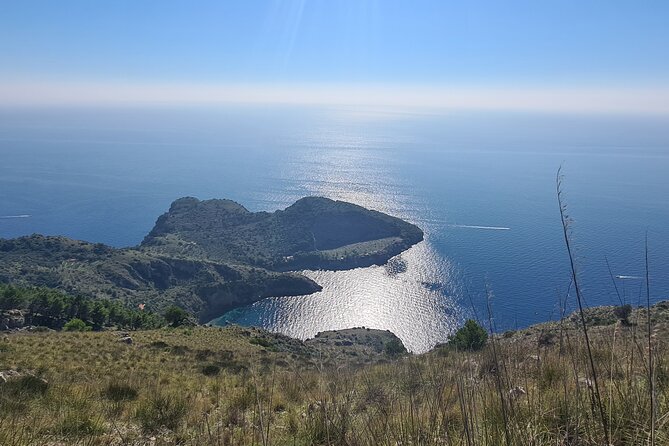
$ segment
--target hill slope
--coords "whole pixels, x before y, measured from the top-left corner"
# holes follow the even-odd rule
[[[371,445],[400,444],[461,446],[482,445],[604,445],[601,423],[595,407],[590,366],[580,325],[571,318],[497,336],[480,351],[458,351],[445,345],[423,355],[388,354],[397,339],[388,332],[359,329],[325,333],[304,342],[249,327],[202,327],[131,332],[132,342],[124,342],[126,334],[111,331],[76,333],[14,333],[0,337],[0,444],[183,445],[227,444],[322,445]],[[648,384],[648,359],[645,309],[634,309],[624,321],[617,318],[614,307],[589,310],[590,339],[613,445],[647,445],[651,423]],[[669,352],[666,341],[669,330],[669,303],[660,303],[651,309],[656,408],[661,422],[669,404]],[[656,444],[669,444],[669,423],[658,422],[655,428]]]
[[[197,315],[201,322],[205,322],[236,306],[245,305],[266,297],[274,296],[311,294],[322,289],[315,282],[301,275],[273,272],[258,268],[193,259],[182,259],[159,255],[134,249],[116,249],[108,246],[69,239],[64,237],[50,237],[35,235],[11,240],[0,240],[0,282],[55,288],[71,293],[100,298],[118,299],[134,307],[141,303],[147,304],[147,309],[159,312],[171,304],[175,303]]]

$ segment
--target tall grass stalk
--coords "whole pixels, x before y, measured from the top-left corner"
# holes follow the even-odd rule
[[[651,327],[650,289],[648,250],[648,235],[646,232],[645,241],[645,278],[646,286],[647,320],[648,350],[648,371],[650,410],[650,445],[653,446],[655,445],[656,412],[655,403],[654,376],[653,371],[653,351]]]
[[[499,362],[496,345],[492,315],[491,304],[490,305],[491,297],[491,293],[486,282],[486,303],[488,318],[493,357],[495,368],[495,376],[497,389],[499,397],[501,410],[503,418],[505,440],[507,446],[512,444],[511,441],[511,436],[509,430],[509,421],[507,411],[507,407],[502,384],[502,368]]]
[[[596,367],[594,362],[582,300],[582,295],[576,272],[575,259],[572,247],[570,232],[571,222],[572,222],[567,213],[567,208],[563,196],[563,184],[562,165],[557,171],[556,182],[556,188],[563,233],[570,263],[572,279],[577,298],[578,307],[584,335],[594,385],[594,389],[605,441],[605,445],[610,445],[610,438],[608,426],[601,398]]]

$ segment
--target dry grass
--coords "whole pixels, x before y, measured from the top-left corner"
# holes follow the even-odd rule
[[[304,343],[250,329],[226,328],[167,329],[132,333],[134,344],[122,344],[114,332],[13,334],[0,341],[0,370],[30,371],[49,382],[47,389],[29,383],[0,385],[0,445],[42,445],[55,444],[108,445],[180,444],[195,445],[341,444],[346,445],[503,445],[507,434],[514,445],[601,445],[601,424],[592,386],[586,345],[577,324],[568,318],[563,324],[554,323],[498,337],[494,353],[491,345],[476,353],[461,353],[443,347],[427,354],[362,366],[346,363],[344,356],[322,355]],[[651,424],[648,387],[648,343],[643,329],[616,321],[590,329],[591,350],[600,378],[600,390],[612,444],[648,444]],[[655,399],[658,416],[655,435],[657,444],[669,444],[668,410],[669,358],[664,342],[668,306],[659,306],[653,316]],[[611,309],[589,313],[590,320],[607,321]],[[629,319],[644,321],[645,310],[636,310]],[[270,342],[257,343],[258,336]]]

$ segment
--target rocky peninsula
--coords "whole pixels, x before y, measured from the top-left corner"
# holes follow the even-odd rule
[[[202,323],[234,308],[250,304],[266,297],[307,295],[321,290],[321,286],[298,272],[305,269],[321,269],[340,270],[381,264],[424,239],[420,228],[403,220],[349,203],[318,197],[303,198],[284,210],[273,212],[251,212],[234,201],[221,199],[201,201],[190,196],[173,201],[168,212],[159,217],[154,227],[139,246],[123,249],[57,236],[32,235],[15,239],[0,239],[0,283],[10,283],[22,286],[42,286],[96,298],[117,299],[131,307],[143,305],[149,310],[160,312],[173,303],[194,314]]]

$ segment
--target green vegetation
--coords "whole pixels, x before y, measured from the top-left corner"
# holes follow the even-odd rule
[[[488,338],[488,335],[484,328],[479,325],[476,321],[470,319],[465,322],[464,326],[457,330],[455,334],[450,339],[448,344],[460,350],[467,351],[474,351],[479,350],[484,347]]]
[[[88,325],[82,320],[78,318],[74,318],[64,324],[63,329],[65,331],[80,331],[78,332],[88,331],[92,330],[92,327]]]
[[[166,311],[164,315],[165,320],[173,327],[177,327],[188,324],[190,320],[190,315],[184,310],[176,306],[172,305]]]
[[[385,353],[392,357],[396,357],[407,353],[406,349],[402,343],[399,339],[393,339],[385,344]]]
[[[23,288],[10,285],[0,284],[0,310],[17,309],[25,311],[26,325],[33,325],[56,329],[62,329],[70,331],[100,330],[105,327],[115,327],[125,329],[148,329],[162,327],[165,323],[163,318],[150,312],[137,310],[128,308],[118,301],[114,301],[106,299],[93,299],[80,296],[72,296],[59,291],[45,288]]]
[[[166,328],[133,332],[133,345],[121,343],[116,332],[15,333],[0,339],[0,371],[15,370],[23,375],[0,385],[0,445],[58,444],[115,445],[173,444],[372,445],[382,444],[504,445],[507,431],[511,445],[602,445],[599,415],[593,411],[593,389],[585,342],[577,314],[557,321],[499,336],[475,352],[443,347],[423,355],[391,356],[384,346],[394,344],[392,334],[362,328],[321,334],[318,338],[304,342],[255,329],[235,327]],[[650,419],[647,388],[645,332],[636,328],[646,317],[645,309],[633,309],[627,325],[612,317],[615,307],[586,310],[588,318],[614,322],[590,327],[591,350],[600,374],[600,387],[612,445],[648,444]],[[657,411],[661,415],[669,410],[669,335],[669,302],[652,308],[653,346]],[[658,422],[655,431],[657,445],[669,442],[669,424]],[[553,342],[540,342],[548,332]],[[356,339],[366,344],[348,344]]]
[[[630,323],[629,318],[632,313],[632,307],[630,304],[626,304],[617,307],[614,309],[614,313],[615,317],[625,324],[629,324]]]
[[[116,301],[133,308],[143,305],[147,311],[161,314],[172,305],[177,305],[195,315],[202,322],[206,322],[228,310],[269,296],[310,294],[322,288],[306,277],[294,274],[272,272],[267,270],[240,265],[228,265],[196,259],[181,259],[162,256],[134,249],[116,249],[102,245],[73,240],[63,237],[49,237],[34,235],[10,240],[0,240],[0,283],[9,283],[22,287],[38,286],[59,289],[72,295],[87,296],[96,301]],[[15,302],[5,302],[6,307],[17,308]]]

